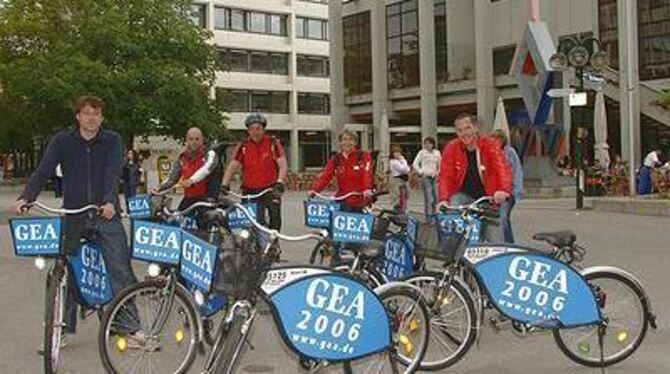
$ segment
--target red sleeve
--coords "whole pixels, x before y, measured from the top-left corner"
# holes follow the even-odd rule
[[[487,160],[488,158],[490,161],[490,165],[485,166],[492,168],[492,175],[494,187],[493,191],[486,191],[490,193],[498,191],[503,191],[512,194],[513,190],[513,178],[511,168],[502,149],[496,145],[498,144],[491,140],[487,140],[487,145],[486,150],[488,154]]]
[[[365,171],[363,179],[363,184],[364,190],[372,190],[374,185],[374,181],[375,171],[374,166],[370,152],[364,152],[363,157]]]
[[[273,139],[275,143],[275,156],[274,154],[275,159],[278,159],[284,156],[285,156],[285,152],[280,140],[276,138],[273,138]]]
[[[331,181],[334,175],[335,170],[335,166],[334,157],[328,161],[328,162],[324,170],[318,175],[316,180],[315,180],[313,185],[312,190],[316,192],[321,192],[325,188],[326,188]]]
[[[442,154],[438,184],[439,184],[439,202],[448,201],[453,193],[451,185],[455,176],[454,152],[453,151],[454,147],[452,142],[449,142],[444,148]]]

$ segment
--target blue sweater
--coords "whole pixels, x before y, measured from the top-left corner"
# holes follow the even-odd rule
[[[519,157],[513,147],[505,146],[505,154],[510,164],[513,174],[513,192],[514,198],[518,201],[522,198],[523,194],[523,172],[521,162]]]
[[[67,209],[77,209],[89,204],[101,205],[107,203],[118,205],[118,182],[122,166],[122,142],[119,133],[107,130],[102,130],[92,139],[88,141],[81,136],[78,129],[62,130],[52,138],[39,165],[30,178],[21,196],[28,201],[34,201],[41,191],[47,180],[53,176],[56,165],[61,164],[63,179],[63,207]]]

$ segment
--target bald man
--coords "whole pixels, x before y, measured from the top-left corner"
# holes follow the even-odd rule
[[[168,179],[155,190],[155,192],[163,191],[173,187],[180,181],[184,188],[184,196],[178,208],[179,210],[183,210],[189,207],[196,202],[206,199],[209,191],[208,187],[209,177],[194,175],[196,171],[202,167],[206,161],[206,149],[204,145],[204,138],[201,130],[196,127],[192,127],[187,131],[186,138],[186,149],[181,153],[179,157],[173,164]]]

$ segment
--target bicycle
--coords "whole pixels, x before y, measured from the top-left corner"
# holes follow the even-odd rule
[[[429,225],[417,226],[417,237],[430,237],[428,246],[417,239],[415,252],[444,262],[444,271],[422,271],[404,280],[421,288],[428,302],[431,314],[431,342],[439,342],[431,345],[421,366],[424,370],[440,370],[455,364],[466,354],[474,342],[480,324],[472,292],[453,296],[451,285],[462,283],[461,274],[471,274],[477,294],[481,293],[482,305],[488,309],[494,309],[522,335],[537,331],[551,331],[558,346],[567,357],[582,365],[596,367],[610,366],[632,355],[644,340],[648,325],[656,329],[656,316],[652,313],[651,303],[640,282],[631,274],[618,268],[599,266],[582,269],[575,265],[585,257],[586,250],[576,244],[576,236],[570,232],[540,233],[533,236],[537,240],[547,241],[552,247],[550,251],[508,244],[469,244],[475,227],[481,228],[481,218],[488,215],[488,211],[480,206],[488,197],[463,206],[451,206],[447,209],[459,213],[465,223],[462,227],[449,226],[451,219],[441,220],[438,216],[438,228]],[[617,305],[630,305],[636,315],[625,325],[619,323],[619,314],[614,310]],[[620,303],[619,290],[624,290],[632,304]],[[593,351],[593,345],[599,346],[598,356]],[[423,228],[432,232],[422,233]],[[612,282],[616,287],[607,287]],[[478,315],[483,320],[483,311]]]
[[[231,230],[240,230],[247,223],[242,219],[232,217],[243,215],[238,212],[231,212],[225,219],[209,211],[219,205],[213,202],[198,202],[183,211],[171,211],[168,207],[171,203],[164,193],[155,194],[161,197],[157,204],[142,204],[145,210],[153,213],[140,215],[145,218],[151,217],[153,222],[132,220],[133,258],[150,263],[148,270],[150,278],[124,290],[110,303],[108,311],[104,316],[99,333],[99,352],[105,368],[108,372],[135,372],[140,365],[152,365],[150,360],[146,363],[135,362],[133,367],[128,367],[127,356],[140,349],[145,355],[161,355],[167,340],[160,338],[158,331],[172,330],[174,354],[166,356],[175,360],[159,359],[165,366],[161,372],[185,372],[195,358],[196,349],[202,341],[212,346],[214,340],[211,336],[215,318],[229,306],[228,294],[208,292],[219,249],[231,245]],[[148,313],[139,313],[142,317],[137,322],[124,319],[126,304],[156,311],[155,315]],[[186,223],[192,212],[199,210],[199,227]],[[130,321],[139,326],[126,326]],[[134,336],[137,331],[141,331],[141,337]],[[152,245],[151,240],[159,242]]]
[[[343,362],[345,373],[351,373],[354,367],[367,366],[368,370],[374,370],[374,365],[382,365],[388,359],[392,372],[398,372],[398,365],[407,365],[406,373],[413,372],[419,364],[427,343],[427,329],[428,315],[418,290],[403,284],[393,283],[373,292],[361,281],[346,274],[336,273],[323,268],[292,266],[269,269],[278,251],[278,239],[293,241],[324,238],[324,233],[312,234],[293,237],[265,228],[249,217],[256,230],[250,231],[244,230],[239,234],[245,241],[241,252],[250,257],[237,273],[249,274],[248,278],[241,280],[229,277],[223,286],[226,291],[235,295],[237,300],[230,309],[222,325],[212,350],[206,359],[204,373],[233,373],[252,324],[257,314],[256,302],[259,298],[268,304],[274,320],[286,345],[301,357],[301,365],[312,372],[334,363]],[[264,248],[258,248],[253,236],[258,234],[270,235],[270,239]],[[374,371],[363,371],[368,372],[386,373],[385,369],[379,367]],[[375,360],[371,355],[379,355],[372,364],[367,360]],[[236,205],[224,204],[224,210]],[[401,352],[396,351],[398,344]]]
[[[35,266],[40,270],[46,269],[48,262],[54,261],[48,271],[46,284],[43,355],[45,373],[56,373],[61,363],[60,350],[64,326],[65,306],[69,284],[73,285],[75,300],[82,308],[80,318],[86,318],[86,310],[96,310],[100,317],[102,309],[112,298],[112,279],[108,273],[100,247],[94,243],[96,226],[89,226],[82,233],[79,247],[70,253],[63,249],[62,218],[58,217],[23,218],[11,218],[10,223],[15,255],[22,257],[35,257]],[[35,207],[45,212],[62,215],[74,215],[99,210],[98,206],[88,205],[78,209],[63,209],[53,208],[36,201],[25,205],[25,210]]]

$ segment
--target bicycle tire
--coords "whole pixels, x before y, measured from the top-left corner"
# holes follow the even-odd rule
[[[413,373],[419,368],[429,342],[429,330],[428,326],[429,316],[429,312],[422,296],[420,292],[412,287],[404,284],[399,283],[389,288],[383,289],[378,295],[389,313],[387,302],[398,297],[402,297],[416,302],[422,320],[426,322],[422,324],[422,338],[418,344],[414,344],[412,349],[415,353],[415,359],[410,362],[402,357],[396,350],[403,348],[391,347],[389,351],[385,353],[388,357],[390,367],[382,369],[379,364],[369,365],[365,362],[372,358],[369,357],[351,362],[347,362],[343,363],[343,374],[350,374],[356,373],[375,374],[399,373],[408,374]],[[370,372],[357,369],[359,366],[376,367],[382,371],[376,371]],[[390,316],[389,320],[392,322],[397,321],[397,316]],[[404,366],[404,370],[399,369]],[[397,331],[392,332],[394,335]]]
[[[605,270],[586,274],[585,277],[590,284],[596,280],[609,279],[620,283],[631,291],[635,295],[638,302],[638,307],[641,312],[640,331],[635,339],[622,350],[612,356],[606,357],[602,363],[599,355],[590,360],[579,355],[569,348],[569,344],[565,341],[562,335],[562,329],[553,330],[553,336],[561,352],[573,361],[584,366],[591,367],[605,367],[613,365],[624,360],[634,353],[639,347],[644,339],[649,325],[649,311],[647,303],[644,302],[645,294],[636,282],[623,275]],[[607,297],[605,303],[611,303],[611,297]],[[604,318],[609,318],[606,313]],[[598,325],[591,328],[598,328]]]
[[[60,343],[64,325],[63,321],[65,302],[65,287],[63,283],[66,279],[66,272],[63,266],[56,265],[49,275],[47,281],[47,289],[44,331],[44,345],[43,349],[44,369],[46,374],[53,374],[57,373],[60,356]]]
[[[320,241],[315,245],[310,254],[309,260],[309,264],[311,265],[324,266],[329,267],[333,265],[333,260],[332,257],[330,263],[324,264],[326,257],[323,253],[332,245],[324,241]]]
[[[454,365],[462,359],[472,347],[476,340],[477,332],[478,317],[473,297],[467,286],[457,279],[454,279],[451,284],[451,288],[449,292],[455,295],[461,302],[465,308],[468,328],[464,338],[453,354],[439,360],[431,361],[427,361],[425,355],[419,368],[421,370],[433,371],[438,370],[442,370]],[[403,281],[416,286],[422,282],[433,282],[436,286],[443,276],[443,272],[433,271],[420,271],[404,279]],[[429,342],[429,346],[433,347],[438,339],[436,334],[446,333],[442,327],[437,327],[433,326],[439,317],[433,312],[432,303],[436,302],[429,296],[423,295],[428,301],[429,308],[431,315],[431,330]],[[453,342],[455,339],[447,335],[447,338]]]
[[[117,334],[113,330],[114,317],[118,314],[116,313],[123,308],[127,302],[132,302],[134,294],[140,295],[143,292],[152,292],[154,293],[163,291],[167,283],[167,279],[163,278],[156,278],[137,283],[123,290],[109,303],[104,314],[99,331],[98,338],[99,353],[105,370],[109,373],[124,373],[115,367],[108,353],[115,348],[109,345],[111,336]],[[199,315],[191,297],[185,289],[178,284],[174,289],[174,299],[171,305],[170,314],[175,308],[175,301],[183,307],[179,312],[183,310],[186,314],[187,325],[191,326],[191,337],[188,339],[189,345],[187,352],[184,358],[173,372],[179,374],[186,373],[193,363],[196,355],[196,345],[200,340],[198,328],[198,321]],[[156,373],[161,374],[165,371],[161,371]]]

